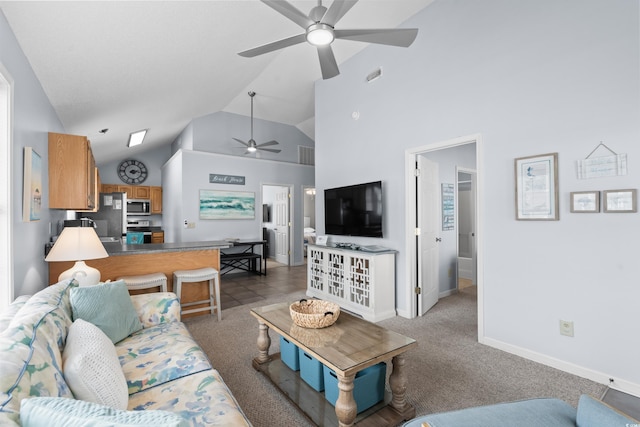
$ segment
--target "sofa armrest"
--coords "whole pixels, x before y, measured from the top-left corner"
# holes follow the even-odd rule
[[[181,310],[179,301],[175,293],[169,292],[159,292],[157,293],[149,293],[134,295],[131,296],[132,301],[143,327],[146,328],[163,323],[181,321]]]

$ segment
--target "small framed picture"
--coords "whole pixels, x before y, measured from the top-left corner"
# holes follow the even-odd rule
[[[570,212],[575,213],[596,213],[600,212],[600,191],[583,191],[581,192],[570,192]]]
[[[604,208],[604,212],[613,213],[632,213],[637,212],[637,189],[624,189],[622,190],[608,190],[604,191],[603,204]]]
[[[316,237],[316,244],[320,246],[325,246],[327,245],[328,237],[327,235],[320,235]]]

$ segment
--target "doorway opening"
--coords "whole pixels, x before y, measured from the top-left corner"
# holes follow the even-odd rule
[[[434,294],[428,286],[434,287],[432,274],[434,269],[438,272],[436,299],[458,291],[458,221],[454,221],[455,227],[442,227],[451,223],[446,217],[448,205],[443,204],[444,189],[457,186],[457,173],[460,168],[477,171],[475,183],[476,193],[474,204],[476,215],[475,245],[476,249],[478,310],[478,335],[482,337],[483,325],[482,246],[482,222],[481,218],[482,186],[481,174],[482,160],[482,143],[480,135],[471,135],[407,150],[405,154],[407,217],[406,228],[407,254],[406,267],[409,275],[411,290],[415,290],[416,297],[410,300],[413,316],[422,316],[430,307],[434,301],[424,301],[423,297]],[[428,169],[432,163],[437,165],[437,172],[432,173],[428,171],[429,178],[421,178],[423,171],[419,170],[419,163],[425,164]],[[431,250],[424,250],[430,246],[436,246]],[[423,157],[429,161],[424,163]],[[433,212],[435,206],[437,214]]]
[[[315,244],[316,232],[315,203],[316,191],[315,187],[303,187],[303,259],[306,260],[307,254],[307,246]]]
[[[270,185],[264,184],[262,188],[263,218],[262,222],[263,232],[263,237],[267,242],[267,251],[266,258],[287,266],[291,265],[291,249],[292,245],[291,238],[291,186],[281,185]]]
[[[457,245],[457,282],[458,290],[460,290],[477,285],[477,262],[475,237],[476,233],[476,214],[475,210],[476,202],[476,173],[475,169],[458,168],[457,173],[456,193],[457,233],[458,238]]]

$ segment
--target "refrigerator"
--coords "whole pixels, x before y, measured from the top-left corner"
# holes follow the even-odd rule
[[[106,241],[116,239],[120,242],[127,233],[127,200],[126,193],[117,192],[113,193],[100,193],[100,207],[98,212],[88,213],[84,215],[94,220],[96,227],[96,231],[101,240]]]

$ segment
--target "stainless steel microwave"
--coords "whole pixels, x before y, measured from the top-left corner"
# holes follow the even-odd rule
[[[151,215],[150,208],[150,200],[136,199],[127,199],[127,215],[132,216]]]

